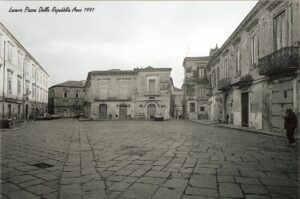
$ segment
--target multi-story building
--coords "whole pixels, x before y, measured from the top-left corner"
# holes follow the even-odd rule
[[[159,68],[147,67],[145,68],[137,68],[133,70],[119,70],[97,71],[89,72],[85,86],[86,99],[85,108],[85,113],[88,118],[96,120],[99,119],[144,119],[152,119],[157,112],[163,115],[164,119],[170,119],[170,74],[171,68]]]
[[[190,119],[198,119],[207,118],[207,106],[208,100],[207,96],[209,89],[208,84],[209,82],[206,73],[206,68],[210,58],[208,55],[203,57],[186,57],[183,62],[184,72],[184,81],[183,90],[184,94],[183,107],[183,117]]]
[[[84,110],[83,103],[85,99],[84,87],[85,81],[67,81],[50,87],[48,93],[49,93],[48,102],[48,112],[51,114],[56,115],[62,117],[78,117],[81,112],[82,114]]]
[[[48,89],[48,81],[49,75],[44,69],[22,45],[18,41],[1,22],[0,25],[0,118],[21,119],[28,119],[35,118],[40,115],[44,115],[47,111]]]
[[[293,109],[299,115],[300,100],[299,71],[300,18],[300,9],[298,1],[288,0],[290,1],[259,1],[217,52],[213,55],[208,64],[207,70],[210,77],[210,82],[212,90],[212,95],[209,99],[209,118],[213,120],[217,120],[239,126],[247,126],[253,128],[276,132],[282,132],[284,121],[283,117],[287,108]]]

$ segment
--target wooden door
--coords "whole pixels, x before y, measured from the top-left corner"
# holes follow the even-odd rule
[[[100,104],[99,107],[99,119],[107,119],[107,105],[105,104]]]
[[[119,108],[119,119],[127,119],[127,106],[125,105],[121,106]]]
[[[241,106],[242,112],[242,126],[248,126],[249,124],[249,93],[247,92],[241,94],[241,98],[242,104],[241,102],[242,108]]]
[[[156,114],[156,108],[155,104],[149,104],[147,107],[147,118],[149,119],[153,119],[155,114]]]

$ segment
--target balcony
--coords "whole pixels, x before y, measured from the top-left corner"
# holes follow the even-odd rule
[[[270,76],[274,76],[279,74],[288,73],[292,73],[296,71],[299,67],[299,47],[285,47],[270,54],[260,59],[259,58],[258,67],[258,71],[259,75]]]
[[[230,78],[225,78],[220,80],[218,83],[218,89],[219,91],[223,91],[230,90],[231,86],[231,78],[229,77]]]
[[[204,84],[208,83],[208,78],[204,77],[192,77],[190,78],[189,78],[185,81],[188,83],[204,83]]]
[[[251,86],[253,79],[252,75],[248,74],[244,76],[243,76],[237,81],[234,83],[230,85],[233,86],[237,86],[239,88],[245,88]]]
[[[103,97],[98,96],[94,97],[94,100],[97,101],[130,101],[132,100],[131,97]]]

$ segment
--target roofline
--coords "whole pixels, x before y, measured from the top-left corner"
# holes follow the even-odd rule
[[[257,14],[262,8],[270,2],[272,2],[273,1],[269,1],[259,0],[251,10],[242,21],[229,37],[227,39],[218,51],[213,55],[209,61],[208,65],[208,69],[216,57],[217,58],[223,51],[235,38],[243,29],[247,24],[251,18]]]
[[[147,71],[145,72],[149,71],[158,71],[156,70],[165,71],[172,71],[172,68],[136,68],[133,70],[138,72]]]
[[[185,57],[183,63],[183,67],[185,67],[186,61],[209,61],[210,60],[210,56],[200,56],[198,57]],[[205,60],[206,59],[208,60]]]
[[[50,76],[40,64],[36,60],[25,48],[15,37],[2,23],[3,22],[0,22],[0,26],[4,31],[5,32],[13,39],[22,50],[24,50],[29,57],[30,58],[35,62],[35,64],[39,66],[48,76],[49,78]]]
[[[70,86],[58,85],[54,85],[48,88],[49,89],[56,87],[66,87],[79,88],[84,88],[84,86]]]
[[[50,87],[49,88],[49,89],[55,87],[71,87],[80,88],[84,88],[85,85],[79,86],[70,86],[60,85],[62,84],[70,81],[77,82],[81,82],[86,80],[78,80],[80,81],[74,80],[69,80],[52,86]]]

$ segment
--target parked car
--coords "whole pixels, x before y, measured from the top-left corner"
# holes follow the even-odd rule
[[[53,119],[59,119],[61,117],[58,115],[51,115]]]
[[[0,129],[4,128],[8,128],[13,125],[13,123],[11,119],[0,119]]]
[[[45,116],[41,116],[37,117],[37,120],[52,120],[53,119],[52,115],[48,114],[43,115]]]
[[[163,121],[164,119],[162,114],[158,113],[154,115],[154,120],[157,121]]]

